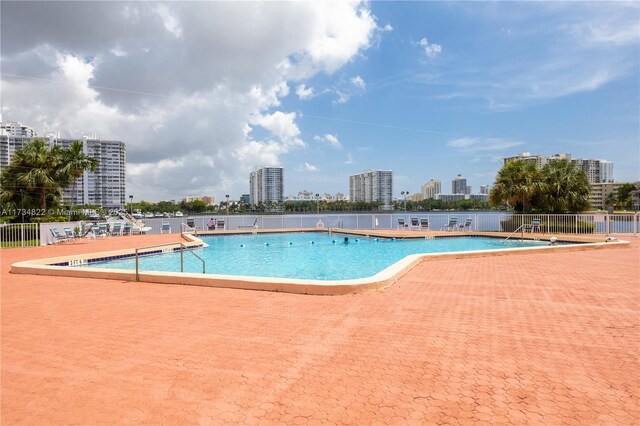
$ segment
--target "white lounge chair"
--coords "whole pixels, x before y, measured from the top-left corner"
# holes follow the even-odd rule
[[[429,219],[427,218],[421,218],[420,221],[420,229],[423,230],[429,230],[430,228]]]
[[[458,220],[457,217],[453,217],[449,219],[449,223],[441,228],[441,230],[453,231],[456,229]]]
[[[419,229],[419,220],[417,217],[414,217],[410,218],[410,229],[414,229],[415,230]]]
[[[463,224],[462,222],[459,226],[459,230],[464,231],[470,231],[473,219],[471,218],[467,218]]]
[[[171,233],[171,229],[170,224],[168,221],[163,221],[161,225],[161,234],[167,233]]]

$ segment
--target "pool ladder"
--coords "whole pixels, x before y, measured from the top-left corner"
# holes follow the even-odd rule
[[[343,226],[343,220],[339,218],[335,220],[328,226],[329,237],[330,235],[331,237],[333,228],[338,227],[336,226],[340,225],[339,228],[342,228]]]
[[[177,244],[180,248],[180,272],[184,272],[184,252],[187,251],[189,252],[201,261],[202,265],[202,274],[206,273],[206,265],[204,260],[191,249],[191,248],[180,242],[174,243],[168,243],[157,245],[135,248],[135,250],[136,281],[139,281],[139,258],[141,250],[145,250],[163,247],[167,247],[166,252],[164,248],[162,252],[172,253]],[[175,246],[171,248],[167,248],[170,246]]]

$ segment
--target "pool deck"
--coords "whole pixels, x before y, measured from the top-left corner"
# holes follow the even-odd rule
[[[232,424],[638,424],[640,420],[640,242],[633,236],[619,236],[632,244],[615,250],[564,251],[422,262],[385,290],[334,297],[316,297],[294,294],[94,279],[10,274],[10,265],[23,260],[121,249],[179,241],[178,235],[121,237],[47,247],[1,250],[0,424],[93,424],[97,423]]]

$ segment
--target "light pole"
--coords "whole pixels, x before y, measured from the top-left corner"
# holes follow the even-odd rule
[[[225,194],[226,200],[226,205],[227,217],[229,214],[229,199],[230,195],[228,193],[226,196]]]
[[[402,191],[401,194],[403,196],[404,204],[404,209],[406,212],[406,196],[409,195],[409,191]]]
[[[132,202],[133,198],[133,195],[129,195],[130,201],[130,213],[132,216],[133,212],[133,206]]]
[[[319,214],[319,200],[320,194],[315,194],[316,198],[317,210],[317,214]]]

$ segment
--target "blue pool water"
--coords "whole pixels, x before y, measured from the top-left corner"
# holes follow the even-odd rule
[[[504,241],[500,239],[473,237],[443,238],[427,240],[423,239],[394,240],[370,238],[348,235],[349,243],[344,242],[345,235],[320,233],[278,233],[274,234],[240,235],[200,237],[210,247],[195,249],[196,253],[206,260],[206,272],[212,274],[238,275],[326,280],[337,280],[363,278],[372,276],[410,254],[499,249],[548,245],[543,241]],[[180,271],[180,253],[168,253],[140,257],[140,271]],[[121,269],[135,269],[135,260],[131,258],[91,264],[89,267]],[[184,252],[185,272],[202,272],[201,262],[190,253]]]

